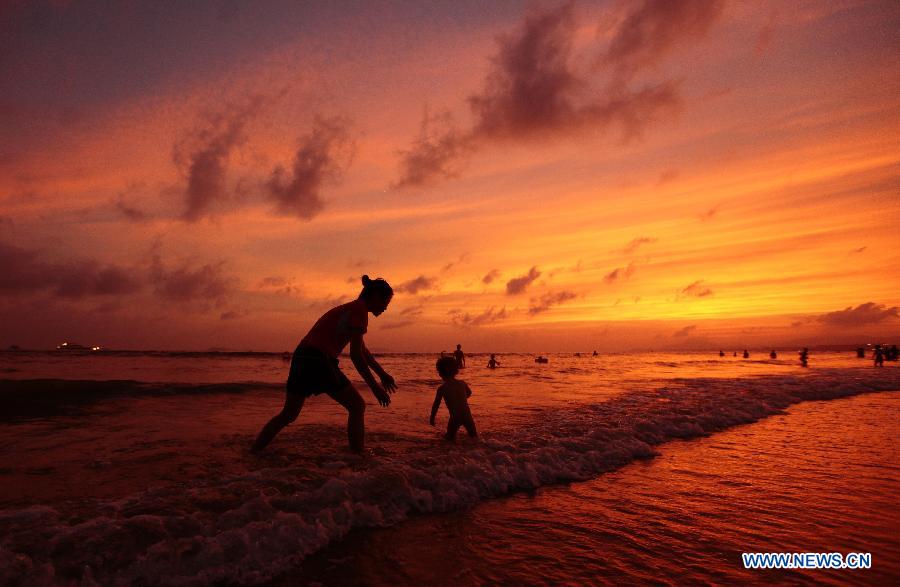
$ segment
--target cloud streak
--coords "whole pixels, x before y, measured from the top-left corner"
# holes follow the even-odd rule
[[[194,222],[212,213],[215,204],[227,200],[229,196],[226,184],[229,159],[232,152],[246,140],[244,129],[248,122],[259,113],[262,102],[261,97],[253,97],[242,105],[229,105],[224,111],[207,116],[203,125],[194,131],[175,147],[173,158],[178,165],[185,167],[187,184],[184,193],[186,207],[182,217],[189,222]]]
[[[451,321],[454,325],[465,327],[475,327],[493,323],[506,319],[509,316],[505,306],[497,311],[493,305],[481,313],[474,315],[467,312],[463,313],[457,310],[449,312],[452,316]]]
[[[528,315],[536,315],[550,310],[552,307],[560,305],[578,297],[574,292],[568,291],[559,291],[561,292],[549,293],[543,295],[538,298],[531,300],[531,304],[528,310]]]
[[[722,2],[710,0],[648,0],[641,4],[625,18],[599,63],[610,78],[601,90],[592,72],[579,69],[573,47],[577,26],[573,3],[569,2],[549,10],[532,11],[515,31],[499,37],[492,65],[479,91],[467,98],[473,121],[469,130],[461,131],[448,113],[437,119],[424,118],[419,135],[407,150],[401,151],[400,176],[394,187],[423,186],[458,174],[464,161],[488,143],[508,141],[520,142],[586,132],[604,134],[614,127],[619,127],[625,142],[641,136],[645,128],[665,115],[676,111],[680,104],[678,85],[674,80],[666,80],[636,89],[629,87],[629,80],[640,70],[656,62],[676,47],[704,35],[720,15]]]
[[[509,280],[506,285],[506,291],[507,295],[517,295],[525,292],[528,288],[541,274],[541,272],[534,265],[527,274]]]
[[[817,317],[817,321],[828,326],[845,327],[850,327],[879,324],[900,317],[900,308],[895,306],[889,307],[885,305],[872,302],[866,302],[855,307],[849,306],[842,310],[830,312]]]
[[[612,270],[604,276],[603,281],[608,284],[612,284],[617,281],[624,280],[630,277],[635,273],[636,269],[635,263],[631,262],[625,267],[619,267]]]
[[[125,295],[135,293],[141,288],[142,280],[133,269],[128,269],[115,264],[104,264],[92,259],[74,259],[64,263],[47,262],[40,259],[38,252],[5,243],[0,243],[0,293],[12,294],[37,292],[44,290],[51,290],[53,295],[59,298],[78,299],[90,296],[104,296]]]
[[[418,277],[399,284],[396,288],[397,292],[415,295],[422,291],[431,290],[436,288],[439,280],[435,277],[427,277],[423,275],[419,275]]]
[[[701,298],[711,296],[714,294],[713,290],[703,284],[704,280],[699,280],[690,284],[681,290],[681,295],[691,297]]]
[[[324,203],[321,197],[321,189],[325,183],[339,181],[343,173],[352,161],[355,150],[355,144],[350,135],[348,122],[341,118],[317,118],[310,133],[300,139],[290,171],[279,165],[273,171],[266,185],[268,196],[275,203],[277,213],[307,220],[311,219],[323,209]]]

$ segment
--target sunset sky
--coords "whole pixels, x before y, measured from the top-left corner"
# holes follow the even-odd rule
[[[387,313],[371,320],[367,342],[374,350],[433,351],[454,347],[493,352],[757,347],[900,341],[900,7],[896,0],[819,2],[660,0],[593,2],[295,2],[84,2],[4,2],[0,12],[0,347],[51,348],[65,340],[128,349],[292,349],[322,311],[357,296],[362,273],[388,278],[397,293]]]

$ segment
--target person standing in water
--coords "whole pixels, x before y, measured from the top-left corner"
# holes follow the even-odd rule
[[[750,357],[749,351],[745,349],[743,352],[743,358],[746,359]]]
[[[456,360],[457,364],[457,368],[460,369],[465,368],[465,355],[461,348],[461,344],[457,344],[456,349],[453,354]]]
[[[395,381],[379,364],[366,347],[363,337],[367,330],[369,312],[377,317],[385,311],[393,296],[393,290],[387,282],[380,278],[372,280],[365,274],[362,278],[363,288],[357,299],[333,308],[320,317],[294,351],[286,387],[286,397],[283,409],[264,426],[252,447],[254,453],[263,450],[283,428],[295,420],[309,396],[326,393],[348,411],[348,437],[350,449],[358,454],[364,452],[364,425],[365,401],[339,368],[338,357],[349,342],[351,359],[355,367],[382,406],[388,406],[391,401],[390,394],[396,390]],[[372,370],[380,377],[380,385],[374,378]]]
[[[808,348],[804,347],[800,352],[799,354],[800,362],[802,367],[808,367]]]
[[[495,354],[491,354],[487,366],[488,368],[493,369],[494,369],[501,364],[495,359]]]
[[[874,366],[877,367],[884,367],[884,351],[881,344],[875,346],[873,354]]]
[[[773,349],[770,353],[770,359],[777,359],[777,354],[775,350]]]

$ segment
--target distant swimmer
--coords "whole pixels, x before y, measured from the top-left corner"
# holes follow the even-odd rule
[[[724,357],[725,355],[724,351],[720,350],[719,353],[719,357]]]
[[[799,359],[802,367],[808,367],[808,348],[804,347],[799,353]]]
[[[548,359],[547,358],[542,356],[538,356],[535,360],[536,363],[548,363]]]
[[[496,360],[495,355],[496,354],[491,354],[487,366],[488,368],[493,369],[494,369],[501,364]]]
[[[456,349],[453,354],[456,360],[457,364],[457,368],[460,369],[465,368],[466,364],[465,363],[465,355],[461,348],[461,344],[457,344]]]
[[[775,350],[772,350],[769,355],[770,357],[770,359],[777,359],[777,354]]]
[[[580,352],[576,352],[575,355],[576,357],[580,357],[581,355],[581,353]]]
[[[743,358],[746,359],[750,357],[749,351],[745,349],[743,352]]]
[[[594,349],[592,357],[593,356],[598,356],[598,352],[595,350]]]
[[[464,427],[470,437],[477,438],[477,432],[467,400],[473,393],[467,383],[455,378],[459,370],[453,358],[449,357],[441,357],[436,364],[436,368],[443,381],[437,390],[435,399],[432,407],[429,421],[431,425],[435,425],[435,419],[442,400],[447,406],[450,415],[445,436],[447,440],[454,440],[460,427]]]
[[[357,371],[370,388],[379,404],[387,407],[391,402],[390,394],[396,390],[395,381],[378,363],[366,346],[363,338],[367,330],[369,312],[378,317],[386,310],[393,296],[393,291],[389,284],[381,278],[372,281],[368,276],[362,276],[363,288],[357,299],[330,309],[315,323],[294,351],[287,380],[285,402],[281,411],[264,426],[252,447],[254,453],[263,450],[281,430],[296,419],[308,397],[325,393],[348,411],[348,437],[351,450],[357,453],[364,452],[364,419],[366,402],[338,366],[338,358],[344,348],[350,344],[350,357]],[[380,383],[375,380],[372,370],[380,377]]]
[[[880,344],[875,346],[874,353],[873,352],[874,366],[877,367],[884,367],[884,350]]]

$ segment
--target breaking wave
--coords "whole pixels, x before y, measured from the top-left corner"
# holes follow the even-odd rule
[[[364,459],[330,456],[315,467],[280,464],[243,474],[203,480],[190,479],[176,486],[138,493],[122,500],[98,503],[74,515],[44,505],[0,512],[0,584],[49,583],[77,580],[84,584],[150,584],[201,585],[219,582],[260,583],[297,567],[306,556],[345,536],[351,529],[393,525],[417,514],[449,511],[473,506],[482,500],[562,482],[585,480],[655,454],[656,446],[675,439],[691,439],[764,418],[801,401],[834,399],[861,393],[900,389],[900,370],[876,371],[823,370],[814,376],[767,376],[745,379],[681,379],[655,390],[620,395],[599,404],[543,411],[531,427],[493,431],[481,443],[427,444],[395,434],[389,452]]]

